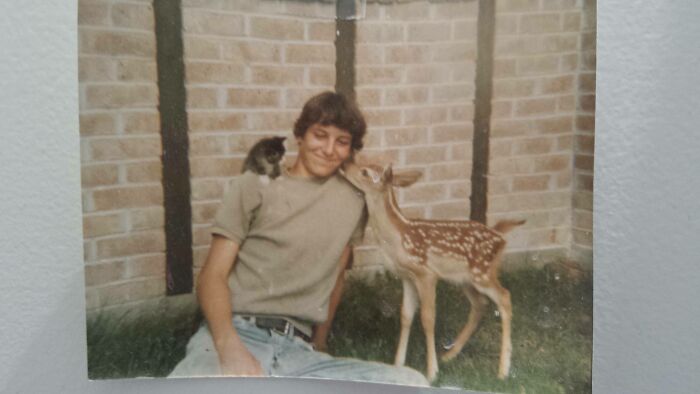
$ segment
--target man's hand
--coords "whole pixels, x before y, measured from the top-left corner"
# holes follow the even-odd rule
[[[238,244],[226,238],[214,235],[209,253],[198,279],[197,293],[201,308],[207,320],[218,356],[222,374],[226,375],[249,376],[263,376],[264,372],[260,364],[245,346],[236,331],[232,323],[232,307],[230,290],[228,286],[228,276],[234,264],[238,250]]]
[[[234,339],[232,338],[219,344],[217,348],[222,375],[237,376],[264,376],[265,373],[258,361],[238,338]]]

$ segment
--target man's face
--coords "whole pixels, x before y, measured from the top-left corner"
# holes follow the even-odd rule
[[[345,160],[349,158],[351,154],[352,137],[350,133],[333,125],[322,125],[317,123],[311,126],[302,137],[297,139],[299,148],[298,161],[297,166],[298,174],[304,176],[323,177],[327,177],[335,173]]]

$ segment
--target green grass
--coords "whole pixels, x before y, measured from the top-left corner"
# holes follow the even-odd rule
[[[495,304],[491,303],[478,329],[457,358],[449,362],[440,364],[440,372],[433,386],[456,387],[487,391],[525,393],[591,393],[592,309],[592,278],[588,276],[575,281],[567,280],[553,270],[547,268],[539,271],[522,271],[502,275],[502,284],[511,291],[513,306],[513,354],[510,378],[502,382],[496,378],[500,346],[501,324],[495,313]],[[401,286],[399,280],[383,276],[371,285],[357,281],[350,283],[338,311],[336,321],[329,337],[329,347],[334,355],[357,357],[389,363],[393,362],[400,326],[399,314],[401,298]],[[466,322],[469,303],[457,287],[440,282],[438,289],[436,312],[436,344],[440,345],[450,343]],[[425,371],[425,341],[417,312],[411,332],[406,364],[421,371]]]
[[[591,388],[592,312],[592,278],[588,276],[569,281],[552,269],[546,268],[542,270],[528,270],[502,275],[502,284],[511,291],[513,306],[513,354],[511,376],[503,382],[496,378],[500,345],[501,324],[492,302],[479,328],[458,357],[447,363],[440,363],[440,371],[434,385],[438,387],[457,387],[485,391],[527,393],[589,393]],[[192,316],[150,316],[135,323],[99,317],[88,322],[88,353],[89,375],[91,379],[118,378],[141,376],[165,376],[184,355],[186,343],[192,332]],[[400,280],[383,275],[370,284],[357,280],[349,281],[329,338],[329,348],[331,354],[392,363],[398,339],[401,292]],[[450,342],[464,325],[468,314],[468,302],[458,288],[442,283],[438,286],[436,328],[436,341],[439,346]],[[417,313],[408,347],[407,364],[421,371],[425,370],[425,342]]]

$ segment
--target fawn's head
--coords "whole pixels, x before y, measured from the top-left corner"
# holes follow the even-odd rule
[[[352,163],[346,163],[343,169],[343,174],[351,183],[364,192],[367,197],[372,196],[379,196],[383,195],[390,190],[392,186],[403,187],[409,186],[416,182],[422,174],[422,171],[414,170],[402,171],[394,175],[391,164],[384,167],[371,164],[361,165]]]

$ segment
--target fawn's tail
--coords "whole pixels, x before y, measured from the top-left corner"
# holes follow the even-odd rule
[[[503,234],[507,233],[515,227],[516,227],[523,224],[527,221],[525,220],[521,220],[517,221],[513,220],[502,220],[497,223],[493,228],[495,230]]]

